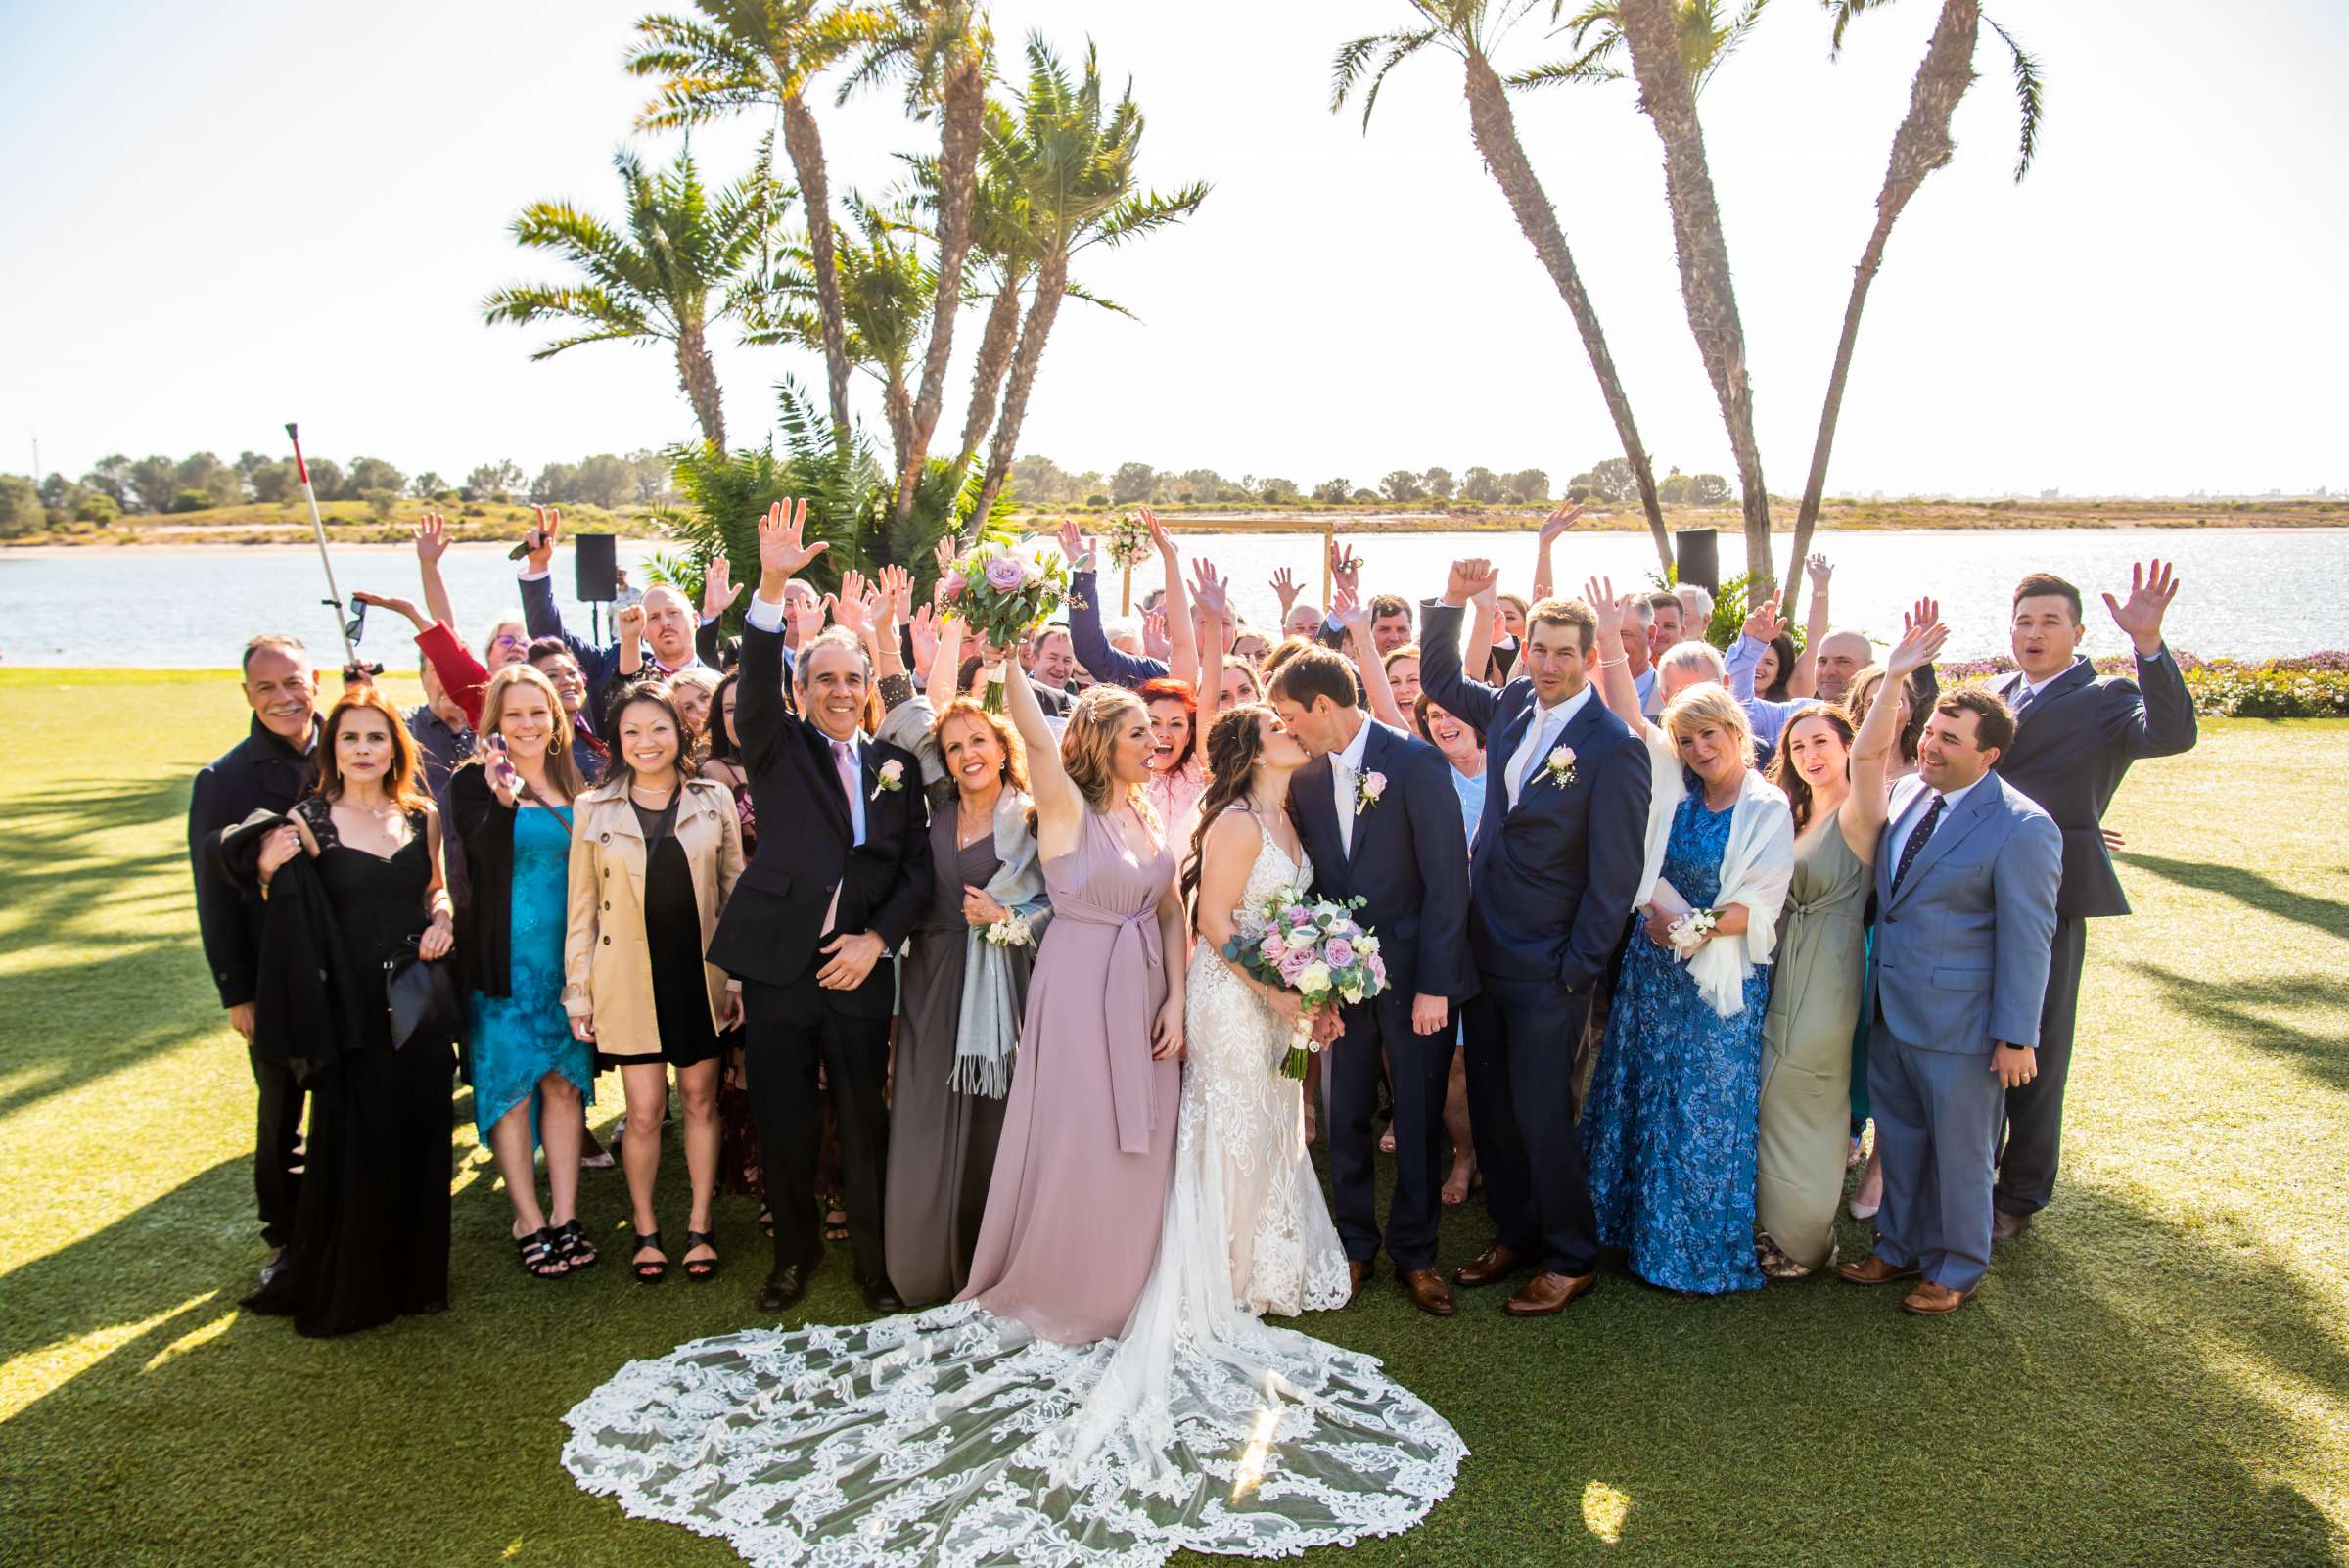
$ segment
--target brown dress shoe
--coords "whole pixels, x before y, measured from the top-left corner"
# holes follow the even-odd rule
[[[1916,1267],[1895,1267],[1873,1252],[1857,1264],[1839,1265],[1836,1269],[1837,1274],[1848,1282],[1864,1285],[1879,1285],[1921,1276]]]
[[[2000,1210],[1995,1211],[1992,1237],[1994,1243],[2011,1240],[2025,1232],[2033,1223],[2033,1216],[2029,1213],[2015,1213]]]
[[[1970,1298],[1971,1292],[1960,1292],[1932,1281],[1922,1281],[1900,1303],[1904,1311],[1920,1315],[1938,1315],[1955,1312]]]
[[[1503,1306],[1508,1315],[1521,1316],[1550,1315],[1560,1312],[1578,1297],[1592,1288],[1595,1282],[1595,1272],[1571,1277],[1550,1271],[1542,1271],[1526,1282]]]
[[[1372,1266],[1370,1261],[1349,1259],[1350,1290],[1346,1305],[1350,1307],[1359,1299],[1370,1274]]]
[[[1448,1317],[1456,1314],[1456,1301],[1437,1270],[1431,1267],[1398,1272],[1398,1278],[1416,1308],[1433,1315]]]
[[[1497,1241],[1475,1260],[1456,1270],[1453,1277],[1454,1283],[1467,1288],[1474,1288],[1501,1282],[1524,1266],[1526,1261],[1519,1253]]]

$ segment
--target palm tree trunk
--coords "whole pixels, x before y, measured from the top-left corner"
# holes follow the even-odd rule
[[[706,441],[721,454],[726,450],[720,389],[707,346],[704,329],[700,321],[690,321],[681,328],[675,344],[679,384],[694,410]]]
[[[1913,83],[1910,109],[1895,137],[1886,177],[1877,201],[1877,219],[1856,270],[1797,519],[1786,579],[1785,617],[1796,621],[1803,575],[1800,568],[1810,547],[1820,507],[1829,459],[1865,302],[1896,221],[1927,176],[1950,161],[1955,147],[1950,130],[1956,108],[1975,78],[1972,65],[1980,20],[1979,0],[1945,0],[1937,27]]]
[[[894,454],[900,472],[904,470],[913,433],[913,402],[901,374],[892,372],[884,386],[884,412],[892,435]]]
[[[1680,50],[1674,0],[1622,0],[1619,17],[1644,110],[1664,145],[1668,196],[1684,302],[1691,329],[1720,404],[1740,479],[1750,598],[1767,595],[1775,580],[1770,536],[1769,501],[1755,435],[1745,348],[1726,243],[1689,74]]]
[[[974,384],[957,462],[957,470],[965,472],[993,422],[1004,378],[1010,364],[1020,323],[1021,280],[1019,274],[1007,270],[990,310],[982,338],[974,373]]]
[[[845,436],[851,427],[848,396],[850,370],[844,310],[839,282],[824,152],[817,123],[802,98],[796,94],[782,99],[785,144],[794,168],[806,213],[827,374],[830,412],[837,433]]]
[[[1068,255],[1056,252],[1045,258],[1038,275],[1036,292],[1022,329],[999,422],[996,428],[981,493],[969,522],[967,537],[974,542],[1007,479],[1039,361],[1067,286]]]
[[[1652,465],[1638,434],[1628,399],[1594,309],[1584,287],[1553,208],[1523,151],[1501,79],[1483,56],[1471,53],[1467,61],[1466,95],[1475,144],[1566,304],[1576,324],[1637,487],[1649,528],[1668,577],[1673,568],[1672,542],[1663,519]]]
[[[910,438],[900,457],[895,515],[899,523],[907,519],[942,411],[954,327],[960,304],[962,274],[972,244],[972,216],[977,163],[986,99],[984,59],[974,56],[963,59],[947,76],[944,88],[939,174],[939,262],[932,322],[919,392],[910,412]]]

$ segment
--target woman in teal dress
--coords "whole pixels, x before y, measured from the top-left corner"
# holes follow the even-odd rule
[[[1663,720],[1682,768],[1685,793],[1670,815],[1658,883],[1650,888],[1643,933],[1634,936],[1621,966],[1604,1041],[1581,1128],[1600,1243],[1627,1251],[1632,1271],[1652,1284],[1688,1293],[1712,1294],[1762,1287],[1754,1247],[1761,1034],[1769,995],[1771,944],[1793,865],[1792,826],[1784,795],[1754,772],[1752,732],[1741,707],[1716,684],[1684,690],[1669,707]],[[1669,931],[1682,906],[1716,916],[1711,935],[1684,960],[1669,943]]]
[[[556,1277],[592,1265],[598,1257],[575,1212],[586,1105],[593,1102],[592,1048],[575,1038],[562,1002],[573,800],[584,786],[573,759],[569,724],[554,685],[532,667],[509,666],[491,678],[484,698],[482,754],[451,775],[451,809],[471,869],[474,898],[461,953],[477,1131],[495,1159],[515,1213],[512,1233],[523,1268],[538,1278]],[[548,1204],[539,1203],[533,1151],[546,1147]]]

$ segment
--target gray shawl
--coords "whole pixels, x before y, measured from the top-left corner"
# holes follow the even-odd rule
[[[1014,962],[1011,952],[987,941],[984,927],[967,929],[965,971],[957,1032],[956,1059],[949,1084],[956,1090],[999,1099],[1007,1095],[1021,1020],[1014,993]],[[1028,821],[1031,800],[1008,785],[999,797],[993,818],[993,837],[999,867],[983,891],[998,904],[1030,921],[1035,941],[1039,945],[1050,910],[1036,838]]]

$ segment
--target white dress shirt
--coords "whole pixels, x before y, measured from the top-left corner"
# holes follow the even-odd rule
[[[1887,863],[1897,871],[1902,853],[1910,837],[1913,834],[1937,793],[1945,803],[1941,824],[1937,825],[1936,832],[1944,831],[1957,808],[1972,791],[1982,786],[1988,777],[1987,773],[1970,784],[1953,792],[1937,792],[1929,788],[1920,791],[1893,827],[1892,834],[1886,845]]]
[[[1351,839],[1355,822],[1358,786],[1370,726],[1369,721],[1363,720],[1346,747],[1332,755],[1332,776],[1334,797],[1343,849],[1351,855]]]
[[[1593,685],[1587,682],[1576,694],[1547,709],[1536,705],[1524,738],[1510,759],[1504,778],[1507,790],[1507,805],[1512,810],[1517,806],[1528,776],[1536,766],[1536,759],[1545,756],[1554,740],[1595,695]]]
[[[746,622],[756,628],[769,632],[781,631],[784,621],[784,605],[754,595],[746,610]],[[850,788],[844,783],[852,828],[852,845],[862,846],[866,839],[866,819],[864,791],[860,788]],[[861,780],[865,737],[857,730],[847,741],[852,766],[852,777]],[[837,917],[840,889],[836,884],[826,915],[826,929],[833,929]],[[827,744],[827,763],[836,765],[832,739],[818,728],[818,733]]]

